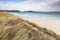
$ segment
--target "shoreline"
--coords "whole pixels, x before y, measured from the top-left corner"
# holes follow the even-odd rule
[[[29,16],[23,15],[13,14],[25,20],[33,23],[41,27],[46,28],[49,30],[51,30],[55,32],[56,34],[60,35],[60,30],[59,32],[60,28],[60,20],[51,19],[49,18],[50,19],[46,18],[38,18]],[[10,14],[12,14],[11,12]]]
[[[40,19],[31,17],[25,16],[20,15],[19,17],[27,21],[34,23],[39,26],[45,28],[49,29],[47,30],[52,30],[53,31],[57,34],[60,34],[60,30],[59,32],[60,26],[59,28],[60,24],[60,20],[55,20],[51,19],[53,20],[49,19]]]

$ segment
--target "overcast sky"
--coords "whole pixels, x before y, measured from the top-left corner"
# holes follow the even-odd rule
[[[15,10],[13,9],[18,10],[25,11],[29,10],[40,11],[60,11],[60,0],[0,0],[0,9],[6,10],[4,9],[8,10],[6,9],[11,10]]]

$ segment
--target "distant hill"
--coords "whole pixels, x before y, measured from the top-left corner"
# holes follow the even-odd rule
[[[23,11],[26,12],[36,12],[34,11]]]
[[[56,12],[60,13],[60,11],[54,11],[50,12],[38,11],[33,11],[31,10],[25,11],[13,10],[0,10],[0,12],[32,12],[36,13],[34,12],[41,13],[58,13]]]
[[[48,30],[45,28],[40,27],[35,24],[28,21],[24,20],[21,18],[17,16],[10,14],[2,12],[0,12],[0,40],[56,40],[57,39],[57,35],[53,32],[54,31]]]
[[[21,12],[18,10],[0,10],[0,12]]]

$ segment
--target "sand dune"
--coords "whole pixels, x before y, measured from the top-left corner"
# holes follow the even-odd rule
[[[21,18],[17,16],[11,14],[0,12],[0,40],[57,40],[57,36],[53,31],[49,30],[45,29],[47,28],[43,28],[39,26],[38,26],[35,24],[28,21],[24,20]]]

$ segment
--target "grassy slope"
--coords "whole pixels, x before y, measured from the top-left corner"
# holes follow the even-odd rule
[[[33,23],[26,21],[14,15],[6,13],[0,12],[0,40],[56,40],[56,35],[53,31],[49,30],[45,29],[47,28],[42,28]]]
[[[60,40],[60,35],[58,35],[57,38],[57,40]]]

